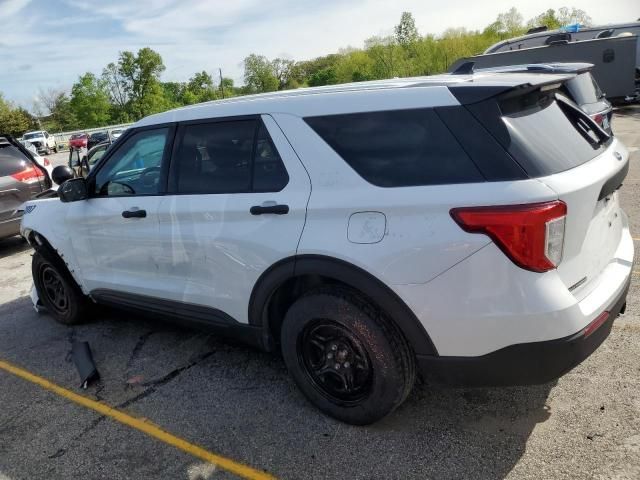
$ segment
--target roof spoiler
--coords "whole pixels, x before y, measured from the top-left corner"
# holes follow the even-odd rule
[[[453,71],[450,73],[454,75],[472,74],[474,73],[474,69],[475,63],[474,61],[466,61],[461,64]]]
[[[544,80],[536,81],[532,81],[516,85],[475,85],[470,82],[464,82],[449,85],[448,88],[454,96],[461,104],[465,105],[477,103],[508,92],[514,95],[522,95],[538,89],[549,88],[554,88],[569,79],[575,76],[572,74],[558,74]]]

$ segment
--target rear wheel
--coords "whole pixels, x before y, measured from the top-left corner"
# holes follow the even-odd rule
[[[58,259],[52,259],[37,251],[33,256],[32,263],[32,273],[35,286],[40,300],[55,320],[63,324],[72,325],[84,321],[90,305],[89,301],[72,279],[66,268]]]
[[[415,374],[414,357],[405,339],[393,324],[373,306],[358,294],[342,288],[326,287],[309,293],[297,300],[287,312],[282,326],[281,339],[283,356],[289,371],[299,387],[308,399],[323,412],[346,423],[361,425],[370,424],[386,416],[404,401],[414,384]]]

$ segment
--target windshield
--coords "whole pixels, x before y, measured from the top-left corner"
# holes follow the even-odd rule
[[[41,132],[35,132],[31,133],[25,134],[23,138],[26,140],[32,139],[39,138],[43,136],[43,133]]]

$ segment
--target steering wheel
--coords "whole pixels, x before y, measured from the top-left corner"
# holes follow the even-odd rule
[[[155,166],[153,167],[149,167],[143,170],[139,178],[141,183],[143,187],[154,187],[159,179],[159,174],[161,170],[161,166]],[[155,174],[152,178],[151,174]]]

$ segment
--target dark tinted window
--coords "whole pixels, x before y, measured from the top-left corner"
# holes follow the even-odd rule
[[[265,127],[261,124],[259,128],[256,141],[254,161],[253,187],[253,191],[262,192],[276,192],[282,190],[288,182],[289,178],[283,163]]]
[[[532,177],[549,175],[576,167],[592,159],[603,151],[608,143],[590,119],[579,109],[562,100],[556,100],[553,93],[542,94],[534,92],[528,95],[519,96],[500,103],[502,118],[507,133],[505,145],[514,158]]]
[[[178,148],[173,157],[178,193],[233,193],[250,191],[251,177],[251,163],[256,127],[256,120],[217,122],[184,126]]]
[[[431,109],[415,109],[411,110],[363,113],[305,118],[306,122],[364,179],[377,186],[391,187],[479,182],[484,181],[483,177],[452,134]]]
[[[0,177],[12,175],[25,169],[30,163],[29,159],[17,148],[11,144],[0,141]]]
[[[568,91],[572,99],[579,105],[594,103],[598,102],[603,96],[603,94],[594,78],[589,72],[585,72],[578,75],[565,83],[565,87]]]

